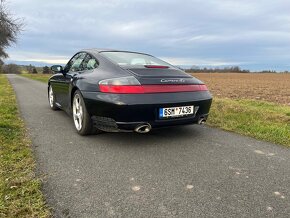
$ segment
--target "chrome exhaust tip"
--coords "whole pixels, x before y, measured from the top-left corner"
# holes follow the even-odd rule
[[[137,126],[134,130],[135,132],[140,133],[146,133],[150,132],[150,131],[152,128],[150,124],[148,123],[144,124],[142,124]]]
[[[206,119],[204,117],[200,117],[202,118],[199,118],[198,123],[200,125],[202,125],[206,123]]]

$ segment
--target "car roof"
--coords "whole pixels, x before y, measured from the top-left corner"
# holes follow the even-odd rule
[[[140,52],[136,52],[132,51],[124,50],[111,49],[105,48],[92,48],[90,49],[84,49],[81,51],[88,52],[98,53],[105,52],[126,52],[135,53],[149,55],[149,54],[144,53]]]

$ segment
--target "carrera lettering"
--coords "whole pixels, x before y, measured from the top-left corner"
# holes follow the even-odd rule
[[[161,79],[161,82],[166,83],[183,83],[186,81],[183,79]]]

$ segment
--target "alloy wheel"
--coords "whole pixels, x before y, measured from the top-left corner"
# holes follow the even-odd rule
[[[79,131],[82,129],[83,117],[83,108],[81,104],[81,100],[79,94],[77,94],[74,96],[73,103],[73,118],[76,129]]]
[[[49,103],[51,108],[55,107],[54,106],[54,96],[53,91],[51,86],[49,86]]]

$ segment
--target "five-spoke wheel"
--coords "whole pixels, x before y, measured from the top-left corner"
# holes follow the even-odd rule
[[[91,118],[86,109],[86,107],[82,96],[80,91],[78,89],[74,94],[72,105],[73,119],[75,127],[77,131],[80,135],[87,135],[92,133],[93,131],[93,126]]]
[[[83,113],[83,108],[81,104],[81,99],[79,98],[81,98],[79,94],[75,94],[73,101],[73,108],[72,106],[73,112],[73,118],[75,126],[78,132],[79,131],[82,129],[83,117],[84,116]]]

